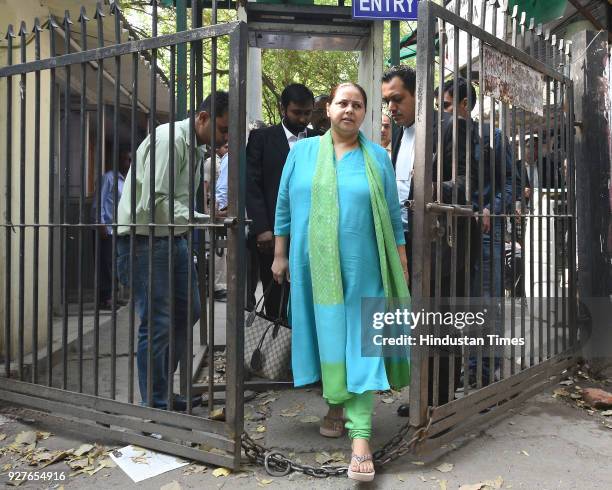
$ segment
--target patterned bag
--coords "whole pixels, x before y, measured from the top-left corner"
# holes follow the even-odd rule
[[[271,318],[264,313],[264,299],[269,293],[274,283],[272,282],[267,287],[262,297],[252,311],[247,310],[245,320],[244,351],[244,361],[246,370],[256,376],[275,381],[285,381],[291,379],[291,330],[286,319],[282,318],[281,312],[287,286],[283,283],[281,294],[280,308],[276,319]]]

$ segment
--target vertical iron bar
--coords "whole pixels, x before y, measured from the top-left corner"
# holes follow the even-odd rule
[[[209,237],[210,235],[208,289],[209,302],[208,337],[208,404],[209,414],[214,409],[214,375],[215,371],[214,364],[215,332],[215,307],[214,294],[215,262],[214,257],[217,238],[217,232],[215,228],[210,228]],[[213,223],[216,218],[216,146],[216,111],[215,96],[217,88],[217,40],[214,36],[211,40],[211,64],[210,68],[211,78],[211,94],[212,98],[210,118],[211,116],[211,139],[210,152],[211,158],[209,186],[210,190],[210,218]],[[211,15],[211,24],[214,25],[217,21],[217,1],[213,0]]]
[[[138,168],[138,164],[136,156],[137,152],[137,131],[138,101],[138,81],[139,53],[133,53],[132,58],[132,85],[131,124],[131,143],[130,147],[132,160],[131,166],[129,174],[130,180],[130,220],[131,226],[129,227],[130,239],[129,280],[130,297],[129,310],[129,321],[128,344],[129,351],[128,362],[128,403],[134,403],[134,358],[135,336],[135,296],[134,292],[135,284],[134,278],[135,272],[136,236],[136,179]]]
[[[530,304],[530,325],[529,329],[530,333],[529,358],[529,367],[534,366],[535,336],[535,312],[536,296],[535,294],[536,286],[534,282],[535,272],[535,250],[534,252],[536,222],[538,218],[535,214],[535,203],[540,194],[539,185],[540,187],[539,179],[532,179],[532,188],[533,192],[530,201],[530,241],[529,245],[530,255],[530,289],[531,293]],[[534,123],[529,121],[530,147],[530,160],[533,167],[531,174],[533,176],[537,175],[536,148],[537,144],[537,153],[541,155],[540,144],[539,130],[538,132],[538,141],[535,140],[534,133]],[[531,17],[529,27],[529,46],[531,55],[535,57],[538,45],[534,25],[534,19]],[[537,187],[535,183],[537,181]]]
[[[516,229],[517,221],[518,217],[516,213],[517,198],[516,191],[517,176],[516,161],[516,154],[518,146],[516,105],[512,104],[511,120],[512,148],[512,175],[511,179],[512,191],[512,216],[510,217],[511,235],[511,269],[512,283],[510,293],[510,301],[511,305],[510,312],[510,336],[513,340],[516,336],[515,299],[516,270],[515,263],[517,234]],[[514,47],[517,47],[517,30],[518,24],[517,20],[518,12],[518,6],[515,5],[512,12],[512,29],[511,42]],[[510,376],[516,373],[516,349],[513,343],[510,348]],[[504,258],[505,252],[502,256]]]
[[[19,184],[19,224],[21,225],[19,229],[19,270],[18,274],[19,278],[18,291],[19,295],[18,316],[18,371],[20,381],[24,380],[24,373],[25,311],[25,236],[27,229],[25,225],[26,221],[25,211],[26,171],[26,125],[27,85],[26,73],[20,75],[20,136],[19,155],[20,161]],[[22,21],[19,32],[21,63],[26,63],[26,36],[27,32],[25,22]]]
[[[8,379],[11,375],[10,369],[11,357],[12,338],[11,319],[11,287],[12,245],[11,241],[13,229],[8,225],[5,229],[5,293],[4,330],[5,358],[5,374]],[[7,119],[6,140],[6,174],[5,213],[7,225],[12,223],[12,131],[13,105],[13,81],[11,76],[6,78],[7,82],[7,89],[6,112]],[[8,25],[6,38],[7,42],[7,67],[13,64],[12,56],[14,35],[13,30],[13,25]]]
[[[244,429],[243,361],[245,282],[245,224],[246,160],[245,147],[246,125],[246,67],[248,31],[246,23],[241,23],[230,36],[229,60],[231,76],[229,83],[229,108],[230,122],[229,127],[228,198],[228,215],[238,217],[236,226],[228,228],[227,235],[228,248],[227,279],[228,292],[227,305],[227,340],[226,423],[236,443],[234,449],[234,465],[239,466],[241,458],[241,448],[238,442]]]
[[[79,224],[82,225],[85,221],[85,201],[86,175],[88,167],[87,120],[86,105],[87,101],[86,92],[87,84],[86,80],[87,70],[87,63],[81,63],[81,88],[80,121],[81,131],[80,135],[81,161],[80,189],[79,198]],[[83,229],[81,225],[78,230],[78,269],[77,273],[78,279],[78,380],[78,390],[81,394],[83,390],[83,291],[84,257]],[[79,18],[81,33],[81,51],[87,51],[87,33],[86,28],[88,19],[86,15],[85,7],[82,6]]]
[[[557,271],[558,266],[557,261],[557,250],[562,250],[557,242],[558,230],[559,230],[558,221],[555,217],[558,213],[558,194],[559,190],[558,171],[560,165],[559,156],[559,130],[558,121],[559,89],[559,82],[554,79],[553,86],[553,105],[552,109],[553,115],[552,127],[553,135],[553,155],[552,168],[554,173],[550,175],[550,179],[553,190],[553,201],[550,205],[551,209],[549,212],[549,224],[553,224],[552,245],[552,255],[554,267],[552,273],[552,278],[549,282],[549,302],[553,304],[549,308],[548,337],[554,336],[554,344],[548,347],[548,357],[558,353],[559,349],[559,339],[557,307],[558,276]],[[555,35],[553,35],[551,43],[552,49],[552,68],[557,71],[558,69],[558,43]]]
[[[34,184],[33,188],[34,196],[33,222],[34,221],[32,280],[33,299],[32,312],[32,355],[33,359],[32,366],[32,383],[38,383],[39,317],[39,264],[40,260],[39,253],[40,235],[38,226],[40,222],[40,141],[41,112],[40,108],[41,96],[40,98],[41,80],[40,71],[35,71],[35,92],[34,101],[35,107],[34,122],[34,168],[33,170]],[[41,29],[39,19],[35,18],[33,31],[35,39],[35,60],[40,60],[41,54]]]
[[[110,398],[115,399],[116,395],[117,357],[117,231],[119,192],[118,188],[119,172],[119,124],[121,77],[121,57],[116,55],[115,60],[114,101],[113,112],[113,183],[112,193],[113,203],[111,246],[111,330],[110,389]],[[111,14],[114,18],[115,42],[121,44],[121,12],[117,1],[111,4]]]
[[[57,106],[56,95],[56,68],[50,68],[50,108],[49,113],[50,117],[49,142],[48,199],[48,234],[47,253],[48,257],[47,284],[47,347],[46,351],[47,367],[47,385],[52,386],[52,377],[53,365],[52,360],[53,336],[53,293],[55,288],[53,283],[54,263],[54,208],[55,192],[54,192],[56,136],[56,110]],[[50,37],[50,57],[56,56],[55,34],[55,30],[58,26],[52,16],[50,16],[48,26]]]
[[[174,399],[173,395],[174,391],[175,336],[175,331],[174,327],[175,323],[176,313],[174,298],[175,298],[174,257],[175,244],[174,235],[174,209],[175,175],[174,144],[175,140],[175,56],[176,46],[170,46],[170,102],[169,125],[169,163],[169,218],[168,237],[169,249],[168,264],[169,268],[168,272],[169,284],[170,310],[168,329],[168,336],[169,340],[168,349],[168,374],[167,402],[168,410],[173,410]]]
[[[103,102],[103,86],[104,82],[103,73],[103,59],[98,60],[98,67],[96,92],[96,109],[97,113],[96,132],[96,179],[97,191],[95,195],[96,201],[95,255],[94,278],[94,352],[93,356],[94,368],[94,395],[98,396],[99,386],[99,339],[100,335],[99,328],[100,317],[99,300],[100,289],[101,245],[101,234],[102,230],[101,226],[101,191],[102,175],[104,166],[103,162],[104,126],[105,117],[104,116],[105,106]],[[102,5],[99,1],[96,6],[96,12],[94,17],[97,22],[97,27],[98,47],[104,47],[103,20],[104,14],[102,10]]]
[[[431,103],[433,93],[434,75],[434,35],[435,19],[431,11],[429,2],[425,2],[420,5],[418,14],[417,49],[417,82],[416,93],[421,94],[416,103],[416,132],[414,178],[414,229],[429,230],[431,217],[426,213],[426,204],[431,201],[432,183],[432,137],[430,129],[433,119],[433,107]],[[428,347],[418,345],[412,350],[411,363],[411,403],[410,419],[411,425],[420,426],[427,420],[428,394]],[[413,267],[413,296],[417,310],[425,305],[424,300],[429,296],[430,280],[430,258],[431,250],[429,237],[427,233],[423,240],[416,240],[414,244]]]
[[[575,278],[576,272],[576,212],[575,187],[575,166],[574,143],[574,105],[573,82],[568,80],[567,84],[568,104],[568,123],[569,139],[568,162],[568,214],[571,216],[568,219],[568,294],[568,322],[571,326],[570,333],[570,345],[575,345],[577,338],[577,298]],[[568,59],[568,63],[571,67],[571,51]]]
[[[496,101],[494,97],[490,95],[489,132],[489,150],[490,160],[489,175],[490,193],[489,197],[490,215],[489,242],[489,277],[488,306],[489,312],[492,312],[492,330],[495,331],[498,313],[496,306],[495,295],[496,288],[494,270],[495,263],[494,259],[495,247],[494,238],[497,219],[495,207],[496,189],[496,167],[497,163],[495,143],[496,129]],[[488,383],[492,383],[492,374],[494,370],[495,352],[491,344],[489,347],[488,365],[489,375]],[[490,0],[492,11],[492,34],[497,37],[497,5],[495,0]]]
[[[439,81],[438,100],[437,123],[437,140],[436,144],[437,152],[437,168],[436,195],[438,200],[441,200],[442,190],[442,183],[444,143],[442,132],[443,98],[444,99],[443,89],[445,74],[445,56],[439,56]],[[442,238],[437,238],[435,250],[436,256],[434,273],[435,275],[434,290],[433,307],[434,311],[438,311],[440,307],[441,287]],[[440,354],[439,349],[433,349],[432,372],[430,372],[432,388],[432,406],[439,406],[440,362]],[[446,23],[438,18],[438,26],[440,53],[444,53],[446,48]],[[434,336],[440,337],[440,327],[437,323],[434,327]],[[426,295],[431,296],[431,287]]]
[[[63,150],[62,155],[63,167],[63,213],[61,221],[63,225],[61,236],[61,266],[62,316],[62,388],[67,390],[68,384],[68,269],[68,255],[67,248],[69,236],[69,230],[68,226],[69,218],[70,183],[70,147],[71,137],[70,133],[71,107],[71,66],[66,64],[65,69],[64,110],[64,137],[62,141]],[[65,39],[65,54],[69,54],[71,50],[71,22],[69,11],[66,10],[63,24]]]
[[[150,172],[149,184],[150,206],[148,244],[148,260],[147,323],[148,328],[147,341],[147,363],[146,384],[147,398],[146,402],[149,407],[153,407],[153,385],[152,372],[154,359],[153,358],[153,337],[152,333],[153,317],[153,309],[154,303],[153,299],[154,291],[153,282],[154,278],[153,269],[153,251],[155,244],[155,233],[157,230],[155,226],[155,211],[156,205],[155,201],[156,189],[155,183],[156,171],[156,95],[157,49],[151,49],[150,101],[150,116],[149,120],[150,128]],[[153,0],[152,5],[152,38],[157,37],[157,22],[158,18],[157,5],[157,0]]]
[[[467,94],[468,114],[466,121],[466,191],[465,196],[466,204],[472,205],[472,158],[473,152],[472,143],[473,121],[471,115],[474,102],[472,92],[472,44],[473,40],[471,32],[467,30],[466,34],[467,40],[467,56],[466,69],[467,75],[466,79],[468,86]],[[471,273],[472,265],[471,261],[472,223],[474,218],[462,218],[467,220],[467,233],[464,259],[465,265],[465,269],[464,300],[466,303],[464,307],[467,311],[471,311]],[[469,394],[469,370],[470,348],[467,346],[463,348],[463,360],[464,384],[463,382],[464,395]],[[467,19],[469,23],[473,23],[473,0],[468,0],[467,7]]]
[[[522,295],[520,299],[521,319],[520,331],[522,339],[525,339],[526,330],[525,319],[525,308],[526,304],[525,291],[526,266],[525,262],[526,252],[525,241],[527,224],[526,211],[525,185],[526,181],[526,154],[525,149],[526,127],[526,111],[522,108],[521,113],[520,135],[521,155],[522,162],[521,169],[521,197],[520,195],[521,205],[521,267]],[[526,24],[526,14],[522,11],[519,24],[521,28],[521,33],[519,37],[519,48],[525,52]],[[525,367],[525,359],[526,349],[525,342],[521,345],[520,362],[520,368],[522,371]]]

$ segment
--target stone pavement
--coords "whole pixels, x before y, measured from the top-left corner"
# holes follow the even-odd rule
[[[380,470],[373,484],[360,484],[365,488],[455,489],[463,485],[490,481],[491,487],[537,489],[610,489],[612,485],[612,426],[598,411],[592,414],[572,404],[569,400],[553,397],[552,389],[535,397],[510,413],[494,425],[468,435],[433,454],[417,457],[409,454]],[[20,465],[13,470],[65,472],[66,480],[52,483],[30,482],[22,484],[21,488],[107,489],[159,489],[176,481],[171,489],[242,488],[353,488],[358,485],[344,477],[317,479],[296,474],[281,478],[270,477],[260,468],[245,464],[243,471],[226,476],[214,477],[212,468],[189,466],[135,484],[118,468],[104,468],[92,476],[84,475],[69,476],[72,471],[63,461],[41,469]],[[279,449],[305,463],[312,463],[324,451],[331,455],[340,451],[348,458],[348,440],[331,440],[318,437],[318,423],[310,421],[323,415],[324,406],[314,388],[310,391],[294,390],[264,395],[247,405],[245,412],[250,419],[258,419],[257,406],[267,399],[271,417],[261,420],[247,420],[246,427],[251,434],[264,434],[258,442]],[[93,440],[70,429],[69,425],[51,415],[0,403],[0,448],[5,447],[22,431],[46,431],[52,434],[48,439],[38,441],[38,445],[53,449],[77,448],[82,444],[96,442],[110,448],[118,447],[113,441]],[[386,440],[403,421],[393,414],[399,401],[387,396],[379,396],[376,405],[374,446]],[[0,486],[8,483],[8,476],[2,466],[15,460],[12,454],[0,455]],[[265,431],[257,432],[257,427],[265,427]]]

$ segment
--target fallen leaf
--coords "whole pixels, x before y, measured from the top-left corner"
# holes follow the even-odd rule
[[[20,433],[16,436],[15,441],[18,444],[27,445],[31,445],[36,443],[37,437],[36,432],[32,431],[25,431]]]
[[[566,380],[559,382],[560,385],[569,386],[573,385],[575,381],[567,379],[569,380]]]
[[[603,411],[602,410],[601,415],[606,417],[611,416],[612,416],[612,410],[605,410],[607,411]]]
[[[0,433],[0,441],[2,441],[6,439],[7,435],[3,433]]]
[[[385,397],[381,399],[382,402],[386,404],[390,404],[394,402],[396,400],[392,397]]]
[[[50,465],[55,463],[65,458],[71,454],[69,451],[65,451],[59,450],[60,451],[55,451],[52,458],[47,462],[45,464],[41,465],[41,468],[43,468]]]
[[[264,405],[264,406],[277,400],[277,398],[273,397],[262,401],[261,404]]]
[[[419,477],[423,482],[427,482],[427,480],[423,475],[419,475]]]
[[[173,481],[160,487],[160,490],[182,490],[182,488],[178,482],[177,481]]]
[[[266,431],[266,427],[262,425],[259,426],[255,429],[257,433],[262,433]]]
[[[218,408],[220,409],[215,409],[210,412],[209,419],[219,421],[224,421],[225,419],[225,408]]]
[[[571,399],[573,399],[577,400],[582,398],[582,395],[579,393],[571,393],[570,396]]]
[[[440,489],[441,490],[447,490],[447,480],[440,480],[438,481]]]
[[[221,467],[215,469],[212,473],[213,476],[217,478],[221,476],[224,477],[229,476],[227,475],[231,474],[231,470],[227,468]]]
[[[261,479],[257,477],[256,478],[256,479],[261,485],[262,486],[268,485],[272,483],[273,481],[274,480],[266,479]]]
[[[74,451],[74,455],[78,457],[82,456],[90,452],[94,447],[93,445],[89,444],[82,444],[79,448]]]
[[[327,463],[332,460],[331,459],[331,455],[329,453],[325,452],[321,452],[316,454],[315,459],[316,462],[322,465]]]
[[[425,463],[421,461],[412,461],[411,463],[415,465],[424,465]]]
[[[26,479],[21,479],[19,480],[11,480],[7,482],[8,485],[18,487],[16,486],[20,486],[25,480]]]
[[[402,475],[396,475],[396,476],[399,481],[404,482],[406,481],[404,476]]]
[[[330,459],[331,462],[341,462],[345,461],[345,456],[343,452],[339,451],[338,451],[331,454]]]
[[[250,434],[251,439],[254,440],[260,440],[264,438],[265,434],[261,433],[258,433],[254,434]]]
[[[52,434],[49,432],[43,432],[39,431],[38,433],[37,431],[37,437],[39,440],[41,439],[45,440],[49,438]]]
[[[523,450],[522,449],[521,453],[526,456],[529,456],[529,453],[527,451]]]
[[[305,423],[316,423],[320,421],[320,418],[316,416],[310,415],[299,418],[299,421]]]
[[[442,473],[446,473],[452,471],[454,467],[454,464],[448,463],[443,463],[435,468]]]

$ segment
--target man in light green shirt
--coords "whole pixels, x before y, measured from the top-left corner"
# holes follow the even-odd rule
[[[174,123],[174,139],[170,140],[170,124],[165,124],[156,128],[154,144],[150,134],[137,149],[135,164],[130,168],[118,207],[117,267],[120,281],[126,286],[130,284],[130,228],[135,227],[135,254],[133,258],[133,291],[137,313],[140,318],[137,354],[139,386],[142,404],[163,409],[186,410],[186,400],[176,394],[169,398],[172,406],[168,408],[168,375],[175,372],[181,355],[186,351],[186,331],[194,325],[188,325],[188,271],[192,267],[192,319],[196,322],[200,315],[199,291],[196,273],[185,236],[186,227],[175,227],[174,256],[174,298],[170,297],[168,225],[170,221],[170,199],[174,204],[174,224],[189,224],[189,186],[194,185],[192,196],[196,195],[196,183],[200,182],[199,164],[203,159],[205,145],[210,145],[212,139],[211,108],[214,99],[216,114],[216,146],[221,146],[227,142],[228,130],[228,93],[216,92],[215,96],[206,98],[195,115],[195,148],[191,148],[189,119]],[[150,381],[147,377],[149,330],[152,334],[152,352],[153,362]],[[148,225],[151,221],[152,202],[154,203],[155,221],[153,244],[150,248]],[[155,189],[151,192],[151,151],[155,144]],[[169,342],[170,328],[174,333],[173,365],[169,366]],[[170,190],[170,151],[174,153],[174,190]],[[135,172],[135,219],[132,221],[132,179],[131,172]],[[152,259],[152,297],[148,299],[149,279],[149,254]],[[194,151],[194,180],[190,183],[189,175],[190,155]],[[174,304],[174,325],[170,324],[171,305]],[[202,402],[199,398],[192,400],[192,406]],[[205,216],[195,211],[194,218]],[[150,306],[152,323],[148,325]],[[148,392],[148,381],[152,389]]]

